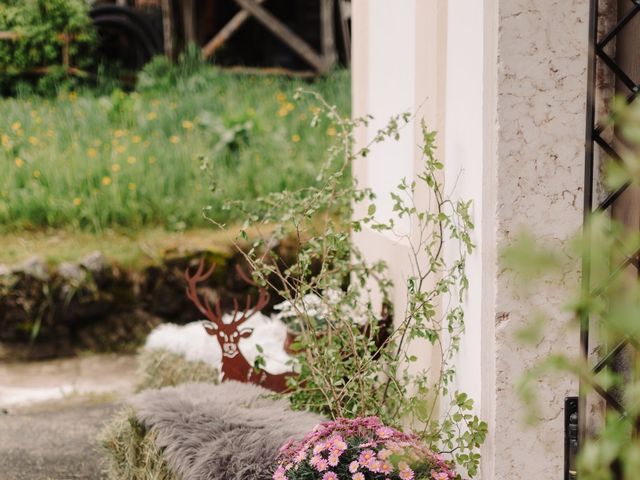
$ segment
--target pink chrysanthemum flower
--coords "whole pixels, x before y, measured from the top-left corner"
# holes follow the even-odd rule
[[[381,472],[381,462],[377,460],[376,460],[369,462],[366,466],[369,470],[375,473],[377,473]]]
[[[273,480],[287,480],[285,473],[285,471],[283,467],[279,467],[275,472],[273,475]]]
[[[323,442],[316,444],[313,449],[313,454],[315,455],[319,454],[325,450],[326,448],[326,444]]]
[[[385,474],[389,474],[393,472],[393,465],[390,463],[386,461],[382,462],[380,462],[379,472]]]
[[[393,436],[395,432],[395,430],[389,427],[381,427],[377,429],[376,428],[376,433],[380,439],[385,439],[389,438]]]
[[[352,461],[349,465],[349,472],[352,473],[356,473],[359,467],[360,466],[358,461]]]
[[[328,458],[328,464],[333,467],[334,466],[338,465],[339,461],[339,455],[337,454],[332,453]]]
[[[323,475],[322,480],[338,480],[338,477],[336,473],[334,472],[328,472]]]
[[[322,458],[316,463],[315,467],[318,472],[323,472],[327,470],[328,468],[328,464],[327,460]]]
[[[294,457],[294,463],[297,464],[301,463],[302,461],[306,460],[307,456],[307,451],[305,450],[301,450],[297,452]]]
[[[366,449],[361,452],[358,460],[361,465],[363,465],[368,466],[371,462],[375,460],[375,453],[374,451],[370,449]]]
[[[390,450],[385,448],[385,449],[380,450],[378,453],[378,458],[381,460],[386,460],[391,456],[393,452]]]
[[[320,455],[313,455],[309,463],[313,466],[315,467],[322,458]]]
[[[414,476],[415,476],[414,472],[408,467],[406,468],[402,468],[399,473],[399,476],[401,480],[414,480]]]
[[[365,477],[363,473],[359,472],[352,475],[352,480],[365,480]]]

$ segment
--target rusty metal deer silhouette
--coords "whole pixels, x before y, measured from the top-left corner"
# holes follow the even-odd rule
[[[269,303],[270,297],[265,289],[259,288],[257,302],[252,307],[250,295],[247,295],[245,309],[240,311],[238,300],[233,300],[234,307],[231,323],[225,323],[222,319],[223,315],[219,297],[215,300],[213,309],[205,296],[202,300],[197,291],[198,283],[205,281],[212,275],[216,267],[215,263],[205,272],[204,260],[202,258],[196,271],[192,276],[186,269],[185,276],[187,284],[186,295],[196,307],[207,319],[202,322],[207,333],[217,339],[222,351],[222,381],[231,380],[257,384],[277,392],[283,392],[287,390],[287,378],[294,373],[271,374],[263,370],[258,371],[247,361],[238,347],[239,339],[248,338],[254,333],[252,328],[241,328],[245,322],[261,310]],[[238,267],[238,272],[245,281],[255,285]]]

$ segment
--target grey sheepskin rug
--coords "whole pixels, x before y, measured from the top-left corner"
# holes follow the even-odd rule
[[[255,385],[229,381],[219,385],[203,384],[188,384],[143,392],[135,396],[130,402],[139,421],[148,429],[153,429],[157,435],[157,446],[164,449],[164,455],[169,466],[179,480],[271,480],[279,448],[290,438],[300,439],[324,418],[314,414],[290,411],[287,401],[268,398],[271,392]]]

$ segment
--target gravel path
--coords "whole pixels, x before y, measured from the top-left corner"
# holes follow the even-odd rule
[[[102,454],[97,445],[96,438],[103,425],[117,409],[122,398],[131,393],[135,375],[136,362],[133,356],[99,355],[45,362],[0,364],[0,480],[104,480]]]
[[[0,477],[4,480],[67,480],[76,479],[97,480],[105,478],[102,472],[102,456],[96,444],[96,437],[101,428],[117,407],[114,403],[102,403],[94,405],[48,406],[23,412],[6,413],[0,417]]]

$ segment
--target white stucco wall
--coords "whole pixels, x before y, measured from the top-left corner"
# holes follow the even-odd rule
[[[513,387],[527,369],[554,350],[577,351],[579,337],[561,327],[567,289],[579,284],[577,263],[528,296],[515,291],[512,277],[497,261],[500,252],[523,227],[542,238],[562,244],[581,228],[582,171],[587,52],[587,0],[387,0],[354,0],[354,114],[400,113],[411,100],[415,109],[422,104],[427,124],[439,131],[440,158],[445,162],[445,188],[456,196],[473,199],[474,241],[478,248],[469,261],[470,292],[465,302],[467,331],[458,360],[458,387],[474,396],[480,415],[490,423],[490,435],[483,449],[482,478],[488,480],[561,479],[563,459],[563,397],[576,392],[576,383],[568,379],[554,383],[544,378],[539,383],[543,412],[540,424],[533,429],[522,424],[524,408]],[[385,198],[401,176],[417,172],[417,152],[410,153],[416,135],[404,137],[404,145],[382,150],[355,168],[360,183],[372,187]],[[387,258],[399,286],[406,270],[406,251],[372,231],[355,237],[370,258]],[[517,332],[530,321],[536,309],[543,309],[556,319],[539,346],[527,348],[514,340]],[[430,350],[420,350],[424,364],[432,361]],[[415,29],[405,27],[414,8]],[[360,143],[371,137],[367,131],[358,133]],[[396,291],[395,299],[402,307],[403,291]],[[392,92],[392,88],[406,88],[412,91]],[[385,213],[385,206],[379,203],[378,210]]]

